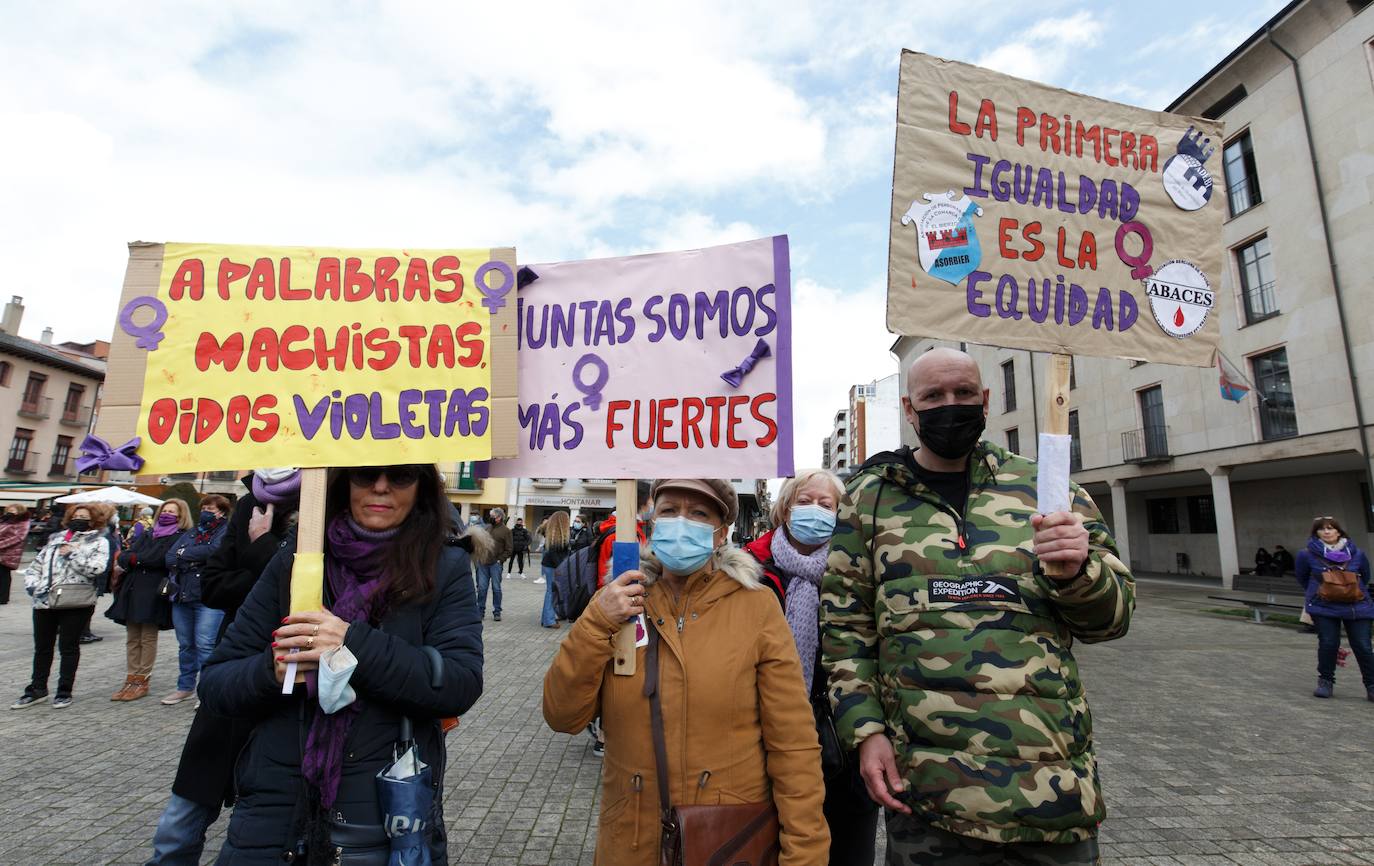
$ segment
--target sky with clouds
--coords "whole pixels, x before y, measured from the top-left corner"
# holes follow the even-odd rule
[[[497,4],[394,2],[192,2],[6,4],[0,13],[0,252],[7,264],[7,293],[25,297],[25,337],[52,326],[59,340],[109,338],[130,239],[352,246],[517,246],[521,261],[538,262],[690,248],[782,233],[790,235],[794,273],[796,442],[798,466],[817,464],[834,411],[846,403],[848,386],[896,372],[882,312],[898,57],[905,47],[1140,106],[1163,108],[1280,8],[1282,0],[1157,1],[1149,4],[1067,2],[743,2],[712,0],[667,4],[511,2]]]

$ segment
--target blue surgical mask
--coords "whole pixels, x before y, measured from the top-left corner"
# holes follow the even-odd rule
[[[583,523],[580,519],[572,522],[572,527],[575,529],[579,529],[583,528]]]
[[[807,545],[816,545],[829,541],[835,529],[836,514],[820,505],[797,505],[792,508],[788,523],[788,529],[794,540]]]
[[[660,518],[655,522],[651,542],[651,549],[664,568],[675,575],[688,575],[699,569],[710,557],[714,548],[714,528],[708,524],[690,520],[685,517]]]

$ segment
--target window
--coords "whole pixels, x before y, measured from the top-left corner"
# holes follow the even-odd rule
[[[1295,406],[1285,348],[1282,348],[1251,358],[1253,378],[1260,397],[1258,409],[1260,416],[1262,438],[1266,440],[1285,438],[1298,435]]]
[[[77,419],[80,413],[82,401],[84,397],[85,387],[79,384],[71,384],[64,403],[63,412],[64,419],[71,420]]]
[[[8,456],[7,469],[11,471],[23,470],[27,460],[32,442],[33,430],[18,428],[15,433]]]
[[[1142,424],[1143,454],[1147,457],[1160,457],[1168,455],[1167,430],[1165,420],[1161,385],[1141,390],[1138,395]]]
[[[1068,433],[1071,438],[1070,449],[1070,472],[1077,472],[1082,470],[1082,465],[1078,410],[1070,410],[1068,418]]]
[[[54,475],[67,475],[67,465],[73,443],[72,437],[66,436],[58,436],[54,450],[50,473]]]
[[[1235,216],[1262,202],[1253,148],[1249,131],[1243,133],[1227,145],[1224,150],[1223,163],[1230,213]]]
[[[1189,525],[1189,532],[1196,534],[1215,534],[1217,530],[1213,499],[1212,495],[1195,495],[1186,497],[1186,503]]]
[[[0,386],[7,387],[10,385],[11,376],[13,368],[11,363],[7,361],[0,361]]]
[[[1001,365],[1003,374],[1004,396],[1004,412],[1010,412],[1016,410],[1016,392],[1015,383],[1014,360],[1008,360]]]
[[[1152,534],[1177,534],[1179,530],[1176,499],[1172,498],[1164,499],[1147,499],[1147,510],[1148,532]]]
[[[36,411],[39,407],[39,402],[42,397],[44,386],[46,382],[46,376],[36,373],[31,373],[25,387],[22,400],[22,408],[28,411]]]
[[[1369,483],[1365,482],[1361,482],[1360,487],[1366,531],[1374,534],[1374,502],[1371,502]]]
[[[1020,454],[1019,428],[1014,427],[1006,430],[1007,445],[1007,449],[1013,453]]]
[[[1274,293],[1275,280],[1269,240],[1265,235],[1240,248],[1236,252],[1240,274],[1240,283],[1247,324],[1254,324],[1279,314]]]

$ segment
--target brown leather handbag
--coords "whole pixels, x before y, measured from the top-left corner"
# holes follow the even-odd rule
[[[1316,596],[1325,601],[1339,603],[1359,603],[1363,598],[1363,592],[1360,585],[1359,576],[1356,572],[1347,571],[1343,569],[1327,569],[1322,572],[1321,583]]]
[[[646,618],[649,629],[644,694],[649,697],[661,815],[660,863],[664,866],[777,866],[779,850],[779,825],[776,810],[772,802],[752,804],[724,805],[672,806],[667,776],[667,757],[659,683],[659,636],[657,628]]]

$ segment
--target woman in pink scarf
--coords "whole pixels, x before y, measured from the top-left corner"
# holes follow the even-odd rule
[[[11,504],[5,507],[3,517],[0,517],[0,604],[8,604],[10,595],[13,570],[19,567],[30,524],[22,505]]]

